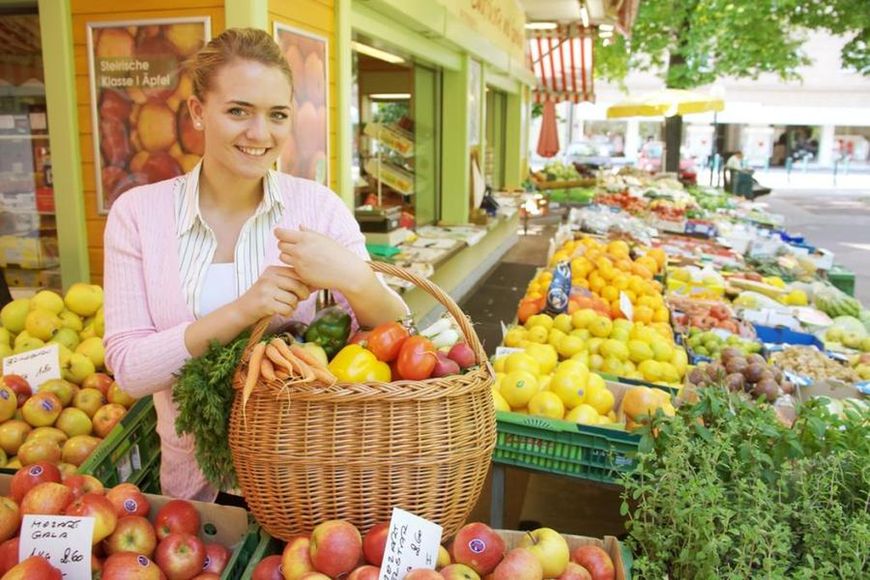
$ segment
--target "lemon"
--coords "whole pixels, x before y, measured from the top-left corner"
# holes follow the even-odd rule
[[[639,363],[644,361],[654,359],[654,354],[652,349],[646,342],[635,339],[634,340],[630,340],[628,344],[629,358],[632,362]]]
[[[594,354],[589,357],[589,368],[596,371],[601,370],[604,364],[604,358],[598,354]]]
[[[591,406],[601,415],[605,415],[613,409],[615,401],[613,393],[605,386],[600,385],[597,381],[594,383],[590,380],[587,386],[587,390],[585,403]]]
[[[567,408],[573,408],[585,401],[586,387],[589,375],[589,371],[584,369],[578,372],[574,370],[568,371],[560,371],[553,374],[549,389],[559,397]]]
[[[630,335],[630,330],[623,328],[614,328],[609,337],[614,340],[620,341],[624,343],[629,341]]]
[[[688,366],[688,356],[684,348],[676,348],[670,361],[676,370],[679,376],[681,377],[685,376]]]
[[[590,356],[588,351],[583,350],[573,355],[570,360],[574,360],[578,361],[582,363],[587,367],[589,366]]]
[[[611,356],[605,358],[601,370],[606,373],[616,375],[622,375],[624,371],[623,366],[621,361],[615,357]]]
[[[536,375],[541,372],[540,365],[536,360],[524,352],[516,352],[510,354],[504,358],[504,372],[509,373],[517,371],[526,371]]]
[[[27,315],[30,309],[29,306],[30,301],[27,299],[16,299],[5,305],[0,312],[0,321],[5,328],[13,334],[18,334],[24,330]]]
[[[549,386],[552,378],[552,374],[543,374],[537,376],[538,386],[538,392],[549,390]]]
[[[622,364],[624,373],[628,374],[628,373],[636,371],[636,367],[634,363],[633,362],[629,360],[630,361],[624,361]]]
[[[590,373],[587,382],[587,386],[591,386],[594,388],[606,388],[606,382],[603,377],[597,373]]]
[[[662,371],[660,363],[654,360],[648,360],[643,362],[638,366],[638,370],[646,381],[651,382],[656,382],[662,379]]]
[[[588,309],[581,309],[576,311],[571,315],[572,319],[572,324],[575,329],[585,329],[599,316],[594,310],[586,308]]]
[[[496,411],[510,411],[511,409],[505,398],[501,395],[499,391],[492,390],[494,405]]]
[[[525,324],[526,328],[531,329],[535,327],[541,327],[548,331],[553,327],[553,318],[546,314],[538,314],[529,317]]]
[[[598,420],[598,424],[601,425],[610,425],[614,423],[614,420],[611,419],[609,415],[599,415]]]
[[[557,351],[560,356],[564,358],[570,358],[579,353],[585,350],[586,346],[585,342],[580,338],[575,336],[565,335],[556,346]]]
[[[561,331],[566,334],[570,333],[574,329],[572,319],[572,315],[567,314],[563,313],[556,316],[553,321],[553,328],[557,329]]]
[[[565,416],[565,420],[586,425],[594,425],[598,424],[599,413],[592,406],[585,404],[581,404],[574,408]]]
[[[609,336],[613,327],[612,322],[608,317],[599,316],[591,322],[588,328],[590,332],[594,337],[605,338]]]
[[[587,349],[590,354],[599,354],[600,348],[603,343],[605,339],[596,337],[591,339],[587,342]]]
[[[552,345],[532,343],[525,348],[525,353],[530,356],[538,362],[540,369],[539,373],[547,373],[551,372],[558,362],[558,355],[556,350]]]
[[[529,342],[543,344],[541,343],[546,343],[549,335],[549,330],[542,326],[534,326],[529,329],[526,335],[526,338]]]
[[[661,380],[668,383],[676,382],[681,378],[675,367],[669,362],[660,362],[659,366],[661,374]]]
[[[626,319],[621,318],[615,320],[612,322],[614,330],[624,330],[630,332],[634,325],[632,322]]]
[[[614,339],[608,339],[600,346],[599,353],[608,358],[612,357],[622,361],[629,359],[629,350],[626,344]]]
[[[505,365],[506,357],[502,356],[492,360],[493,370],[497,373],[505,373]]]
[[[655,360],[661,362],[670,361],[673,356],[674,349],[664,341],[659,340],[654,342],[650,345],[654,355]]]
[[[581,374],[586,373],[588,376],[588,366],[581,361],[572,358],[567,360],[561,361],[557,366],[554,372],[556,373],[560,372],[579,373]]]
[[[538,386],[536,377],[529,372],[520,370],[518,371],[509,372],[502,381],[500,389],[500,393],[512,408],[521,408],[526,406],[529,401],[538,391]]]
[[[504,340],[505,346],[514,348],[519,346],[521,342],[527,339],[528,331],[526,328],[514,326],[510,328],[505,335]]]
[[[529,414],[558,419],[563,419],[565,412],[565,407],[563,402],[557,394],[549,391],[543,391],[535,394],[530,400],[528,404]]]
[[[554,328],[549,331],[548,336],[546,343],[556,348],[563,337],[567,336],[567,334],[555,328]]]

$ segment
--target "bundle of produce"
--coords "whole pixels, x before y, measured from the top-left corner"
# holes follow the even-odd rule
[[[862,309],[862,307],[859,301],[826,282],[820,282],[815,285],[813,296],[813,301],[815,306],[820,310],[833,318],[844,316],[859,317]]]
[[[860,380],[859,375],[848,365],[831,358],[813,346],[790,346],[771,355],[771,361],[784,370],[799,376],[808,378],[814,381],[830,379],[840,380],[847,383],[854,383]]]
[[[794,384],[787,380],[781,368],[770,364],[759,354],[751,354],[747,356],[745,352],[733,347],[729,347],[722,350],[719,360],[711,363],[705,363],[693,369],[687,376],[688,383],[698,387],[717,386],[722,385],[735,392],[747,393],[756,398],[760,398],[772,403],[782,396],[793,394],[795,389]]]

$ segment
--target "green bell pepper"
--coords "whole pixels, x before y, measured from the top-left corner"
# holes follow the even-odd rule
[[[316,318],[309,326],[305,334],[305,341],[320,345],[330,359],[345,346],[350,335],[352,318],[345,310],[338,306],[332,306],[318,312]]]

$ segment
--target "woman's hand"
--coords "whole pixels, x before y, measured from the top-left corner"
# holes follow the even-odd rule
[[[372,270],[360,257],[329,237],[300,227],[299,231],[276,228],[275,234],[279,241],[280,259],[294,270],[299,280],[304,281],[311,289],[332,289],[347,294],[370,283],[375,278]]]
[[[302,282],[292,268],[281,266],[269,266],[250,289],[237,299],[237,303],[247,320],[253,323],[262,318],[278,314],[283,317],[289,317],[295,310],[299,302],[303,301],[309,297],[311,290],[306,284]]]

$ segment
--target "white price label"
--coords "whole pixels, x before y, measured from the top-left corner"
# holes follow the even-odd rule
[[[94,517],[55,516],[49,515],[25,515],[22,520],[19,549],[19,561],[35,555],[42,556],[53,566],[61,571],[65,580],[90,580],[92,576],[91,567],[92,544]]]
[[[441,526],[398,508],[393,508],[385,551],[379,575],[379,580],[402,580],[408,572],[414,569],[435,569],[442,532]]]
[[[620,310],[625,316],[628,320],[633,322],[633,306],[628,296],[624,292],[620,291],[619,298],[619,304]]]
[[[51,345],[19,354],[8,356],[3,359],[3,375],[14,374],[22,376],[29,384],[33,392],[37,391],[39,386],[49,380],[61,378],[59,347],[56,343]]]
[[[498,346],[495,353],[493,358],[499,358],[510,355],[510,354],[518,352],[526,352],[521,348],[508,347],[502,346]]]

